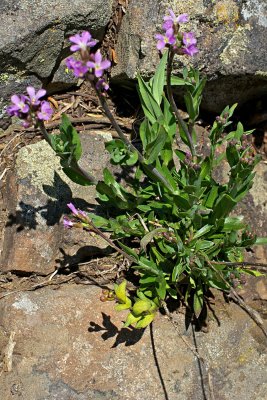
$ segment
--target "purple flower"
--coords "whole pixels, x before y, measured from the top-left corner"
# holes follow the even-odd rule
[[[192,32],[186,32],[184,33],[183,34],[183,39],[182,39],[185,46],[188,47],[192,45],[194,45],[198,42],[197,41],[195,37],[195,34]]]
[[[190,45],[190,46],[183,48],[184,55],[185,54],[186,54],[190,56],[192,56],[198,53],[199,50],[198,49],[195,45]]]
[[[17,96],[19,95],[14,95],[11,98],[12,103],[13,101],[13,105],[12,105],[7,108],[7,112],[8,112],[10,116],[19,116],[20,113],[25,113],[26,115],[29,111],[29,106],[26,102],[30,100],[25,96],[23,95]]]
[[[48,101],[42,101],[41,104],[40,111],[37,111],[37,116],[39,120],[49,120],[51,117],[53,113],[53,111]]]
[[[158,41],[157,44],[157,48],[160,52],[161,51],[168,45],[173,45],[176,43],[176,39],[174,35],[174,32],[172,28],[171,28],[166,31],[165,35],[160,34],[156,34],[155,37]]]
[[[30,99],[30,101],[33,106],[41,104],[40,103],[40,98],[41,98],[46,95],[46,91],[43,89],[38,90],[37,93],[36,93],[34,88],[30,86],[26,89]]]
[[[197,41],[193,32],[186,32],[188,33],[183,33],[183,38],[182,40],[185,47],[183,49],[184,54],[186,54],[190,56],[192,56],[197,53],[198,53],[198,49],[196,46]]]
[[[69,228],[73,227],[74,223],[66,217],[63,217],[63,224],[65,228]]]
[[[163,29],[166,30],[167,30],[173,27],[174,24],[187,23],[189,19],[188,16],[188,14],[182,14],[177,17],[175,16],[174,12],[170,9],[169,11],[170,15],[164,17]]]
[[[82,61],[74,59],[73,57],[68,57],[65,62],[67,66],[67,68],[71,69],[76,77],[82,78],[88,71],[88,67]]]
[[[79,212],[76,208],[73,203],[68,203],[67,205],[68,207],[75,216],[78,216]]]
[[[76,208],[73,203],[68,203],[67,205],[68,207],[71,211],[74,216],[82,220],[87,220],[87,216],[86,212],[82,211],[81,210]]]
[[[87,47],[92,47],[96,45],[97,42],[94,38],[93,40],[91,34],[87,31],[85,31],[80,34],[82,35],[77,34],[73,36],[69,37],[70,42],[75,43],[70,48],[71,51],[74,52],[81,50],[82,51],[86,51],[87,49]]]
[[[111,62],[108,60],[103,60],[102,62],[102,56],[100,51],[99,49],[96,53],[91,55],[91,57],[93,61],[88,61],[87,63],[87,67],[94,69],[94,73],[96,77],[101,77],[103,74],[105,69],[107,69],[111,66]]]
[[[101,90],[99,91],[103,90],[107,91],[109,89],[109,85],[108,84],[105,80],[106,79],[101,78],[101,80],[100,78],[96,84],[96,89]]]

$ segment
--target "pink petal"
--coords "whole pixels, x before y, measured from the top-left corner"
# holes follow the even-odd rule
[[[107,69],[111,66],[111,62],[108,60],[104,60],[101,64],[101,68],[103,69]]]
[[[11,100],[15,105],[19,105],[17,104],[20,103],[20,99],[18,95],[13,95],[11,96]]]
[[[95,68],[95,63],[90,61],[89,61],[86,63],[87,67],[91,68]]]
[[[34,87],[29,86],[28,88],[27,86],[27,90],[26,88],[28,95],[29,93],[30,98],[35,97],[35,91]]]
[[[36,98],[38,98],[38,99],[46,95],[46,90],[42,89],[40,89],[36,94]]]
[[[98,50],[95,54],[95,62],[96,64],[100,64],[102,60],[102,56],[100,50]]]

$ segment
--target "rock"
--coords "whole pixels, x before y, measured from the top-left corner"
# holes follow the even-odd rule
[[[220,303],[214,311],[214,316],[209,333],[195,332],[199,353],[209,365],[209,378],[204,366],[202,370],[202,380],[197,360],[167,318],[159,314],[153,324],[152,335],[149,328],[144,331],[121,327],[126,314],[114,311],[114,302],[100,303],[99,298],[102,289],[93,286],[67,285],[54,290],[47,287],[35,292],[16,293],[1,300],[0,307],[0,347],[2,351],[2,371],[0,375],[1,394],[3,399],[52,400],[135,400],[152,399],[157,400],[168,399],[199,400],[203,398],[203,390],[209,396],[209,384],[213,387],[214,398],[222,400],[263,400],[267,397],[265,340],[261,332],[251,319],[237,305]],[[183,315],[175,314],[179,329],[190,346],[194,347],[191,327],[185,332]],[[10,336],[15,344],[13,352],[6,352]],[[6,367],[9,359],[9,373]]]
[[[96,205],[94,186],[86,187],[78,185],[69,180],[61,170],[59,159],[45,141],[41,141],[35,144],[24,147],[18,152],[15,169],[8,176],[4,192],[4,206],[7,210],[8,218],[4,231],[3,246],[0,263],[2,271],[14,271],[22,273],[34,273],[45,275],[54,271],[57,264],[56,259],[65,263],[75,263],[97,254],[103,252],[107,245],[103,240],[95,236],[87,235],[81,230],[76,229],[70,230],[64,229],[62,222],[62,215],[68,213],[67,203],[71,201],[79,208],[86,209]],[[81,161],[81,165],[95,175],[97,179],[101,178],[102,170],[107,164],[109,158],[104,148],[104,140],[111,140],[111,136],[104,138],[99,131],[80,134],[84,153]]]
[[[155,33],[160,31],[163,18],[169,7],[173,9],[177,15],[185,12],[190,15],[190,22],[187,27],[197,33],[199,54],[192,59],[184,56],[177,57],[174,72],[179,73],[184,65],[192,64],[208,77],[208,82],[206,87],[202,106],[205,110],[218,113],[228,104],[238,103],[242,104],[248,100],[261,97],[267,90],[267,43],[266,39],[267,29],[267,4],[265,0],[249,0],[245,1],[233,0],[221,0],[216,2],[209,0],[194,0],[186,1],[180,0],[163,2],[159,0],[137,0],[130,3],[123,21],[119,35],[116,49],[118,64],[112,71],[113,82],[120,82],[135,78],[138,70],[145,77],[151,76],[159,60],[154,37]]]
[[[85,29],[90,30],[95,37],[100,40],[103,38],[105,28],[111,16],[113,1],[94,0],[90,1],[82,0],[67,3],[63,0],[43,0],[36,2],[25,0],[1,2],[0,15],[1,22],[0,31],[1,38],[0,49],[0,90],[2,103],[9,98],[11,94],[25,90],[26,86],[34,83],[38,86],[50,82],[60,63],[69,53],[69,46],[67,38],[72,34]]]

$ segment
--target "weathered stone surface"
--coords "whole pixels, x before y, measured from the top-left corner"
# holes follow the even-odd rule
[[[46,83],[51,80],[61,61],[69,54],[67,37],[77,31],[86,29],[91,31],[96,38],[101,39],[112,12],[112,1],[94,0],[90,1],[82,0],[67,3],[63,0],[41,0],[37,2],[26,0],[1,2],[0,13],[1,24],[0,29],[1,42],[0,47],[0,91],[2,100],[8,99],[11,94],[25,89],[28,84],[36,84]]]
[[[145,76],[151,76],[159,60],[159,56],[156,47],[154,36],[161,28],[163,16],[170,6],[178,14],[186,12],[190,15],[190,23],[186,26],[196,32],[200,53],[192,59],[184,56],[177,57],[175,67],[176,72],[186,64],[192,63],[208,76],[209,80],[206,89],[203,101],[203,107],[208,111],[220,112],[225,105],[237,102],[242,103],[261,96],[267,91],[267,43],[266,39],[267,29],[267,4],[265,0],[222,0],[218,1],[204,0],[177,1],[143,0],[137,0],[130,3],[122,23],[116,50],[119,62],[112,72],[114,81],[134,79],[138,70]]]
[[[203,389],[208,399],[208,382],[206,370],[202,370],[203,377],[202,381],[197,361],[166,317],[158,315],[153,326],[153,350],[149,327],[146,332],[122,328],[122,324],[125,314],[115,312],[113,303],[101,303],[99,299],[101,288],[69,285],[56,290],[45,288],[37,292],[19,293],[6,297],[0,304],[0,346],[2,350],[2,372],[0,376],[1,395],[4,400],[26,399],[31,400],[145,400],[166,400],[203,400]],[[225,305],[222,301],[215,310],[216,319],[212,321],[209,333],[196,332],[196,339],[200,355],[205,359],[209,366],[209,371],[215,398],[221,400],[265,400],[267,391],[265,341],[261,332],[249,317],[234,304]],[[187,342],[194,346],[191,328],[185,333],[183,315],[177,313],[175,317]],[[15,345],[12,356],[12,366],[7,369],[7,342],[13,331]],[[165,393],[161,383],[157,363],[165,386]]]
[[[95,186],[88,187],[80,186],[70,181],[61,170],[59,159],[44,140],[35,144],[27,146],[21,149],[17,156],[15,169],[9,175],[4,192],[5,205],[9,217],[4,232],[3,247],[0,264],[2,271],[16,271],[43,274],[48,274],[55,269],[57,257],[60,261],[65,257],[65,263],[73,263],[98,253],[107,247],[106,243],[98,237],[86,235],[80,230],[67,230],[63,228],[62,215],[68,213],[67,203],[71,201],[78,207],[85,209],[96,204],[95,197]],[[109,158],[104,148],[104,139],[100,132],[81,134],[84,153],[80,165],[91,171],[99,180]]]

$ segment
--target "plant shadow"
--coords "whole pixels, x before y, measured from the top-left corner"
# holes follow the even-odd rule
[[[138,330],[133,328],[124,328],[118,329],[116,325],[112,323],[110,316],[109,316],[102,312],[102,317],[103,319],[102,326],[90,320],[90,325],[88,329],[89,333],[99,332],[103,332],[101,335],[102,339],[105,341],[111,338],[115,337],[115,341],[111,347],[111,348],[115,348],[119,345],[124,343],[126,347],[127,346],[131,346],[136,344],[142,337],[144,333],[145,329]]]
[[[19,232],[27,228],[29,230],[36,230],[40,223],[47,226],[53,226],[59,223],[63,215],[70,214],[70,210],[66,206],[68,202],[73,202],[77,208],[84,210],[96,211],[97,205],[95,204],[91,204],[80,198],[73,198],[72,190],[67,183],[63,181],[57,172],[54,172],[53,185],[42,185],[42,190],[35,188],[33,188],[28,178],[26,178],[19,184],[25,187],[24,191],[23,200],[18,203],[19,208],[9,214],[7,218],[6,227],[17,226],[16,230]],[[33,205],[34,201],[31,199],[40,199],[38,203],[42,203],[42,199],[46,199],[43,205]],[[27,187],[29,187],[29,191],[27,193]],[[25,201],[29,198],[29,202]]]

